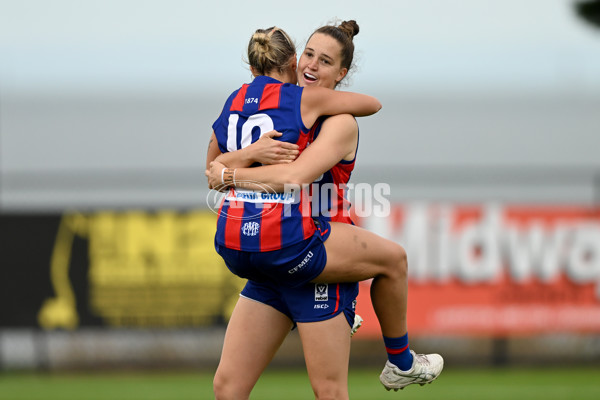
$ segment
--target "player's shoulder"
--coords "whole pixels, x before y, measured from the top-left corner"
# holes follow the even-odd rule
[[[348,128],[354,128],[358,129],[358,125],[356,119],[353,115],[349,114],[339,114],[333,115],[327,117],[323,122],[323,127],[329,126],[333,125]]]
[[[303,95],[303,88],[295,84],[289,83],[282,83],[278,85],[281,87],[280,91],[284,94],[291,96],[299,97]]]
[[[321,127],[321,132],[319,136],[324,134],[330,138],[337,138],[336,140],[343,142],[350,142],[358,136],[358,126],[353,116],[349,114],[332,115],[325,119]]]

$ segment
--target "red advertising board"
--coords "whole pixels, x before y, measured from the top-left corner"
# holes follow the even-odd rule
[[[416,335],[521,335],[562,332],[600,333],[600,210],[594,207],[555,205],[523,205],[491,204],[468,205],[416,203],[392,206],[390,218],[367,217],[359,219],[359,224],[366,228],[403,245],[407,251],[409,266],[409,291],[408,314],[409,334]],[[366,320],[357,337],[380,337],[380,331],[369,297],[369,282],[362,282],[356,311]]]

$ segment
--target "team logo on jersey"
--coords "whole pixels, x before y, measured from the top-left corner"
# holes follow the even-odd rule
[[[250,221],[252,222],[246,222],[242,227],[242,233],[246,236],[254,236],[258,234],[260,226],[259,223]]]
[[[328,284],[322,283],[317,283],[319,284],[315,284],[315,301],[328,301]]]

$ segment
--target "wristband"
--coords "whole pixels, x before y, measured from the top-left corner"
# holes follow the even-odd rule
[[[222,180],[224,185],[231,186],[234,182],[233,178],[235,170],[236,169],[225,168],[222,173]]]

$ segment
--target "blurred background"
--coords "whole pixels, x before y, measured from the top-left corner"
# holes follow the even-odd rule
[[[0,0],[0,370],[55,371],[79,369],[216,367],[227,319],[244,283],[230,274],[212,248],[216,217],[208,208],[204,164],[211,127],[228,95],[251,77],[243,60],[248,39],[255,29],[278,25],[294,38],[300,51],[315,28],[335,20],[354,19],[358,21],[356,67],[344,89],[378,96],[384,107],[377,115],[360,119],[361,140],[353,183],[389,184],[390,214],[381,217],[369,212],[373,192],[350,193],[362,210],[356,222],[407,247],[410,269],[409,322],[412,348],[443,353],[449,365],[542,365],[572,363],[600,367],[600,31],[577,11],[582,1],[552,0],[307,1],[288,7],[277,1],[250,2],[231,0],[226,5],[203,1],[121,0],[88,1]],[[366,320],[353,342],[351,367],[380,365],[385,354],[364,281],[357,310]],[[273,364],[303,366],[302,352],[294,331]]]

